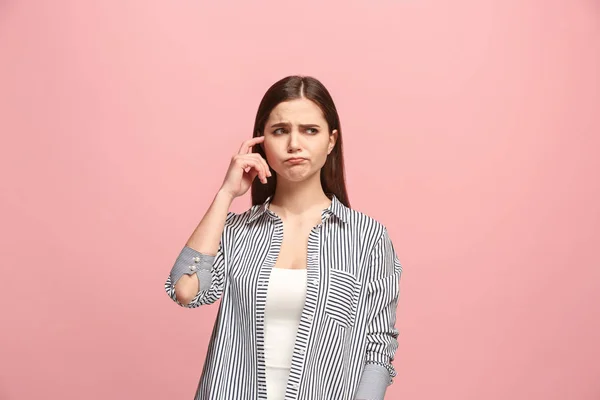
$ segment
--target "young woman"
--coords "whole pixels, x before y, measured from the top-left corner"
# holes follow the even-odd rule
[[[398,345],[398,331],[395,326],[401,266],[385,226],[371,217],[350,208],[345,185],[341,129],[337,110],[327,89],[314,77],[290,76],[275,83],[264,95],[257,112],[252,139],[247,140],[233,157],[222,185],[210,207],[178,256],[165,285],[168,295],[181,306],[192,308],[221,301],[195,400],[307,399],[330,400],[382,399],[396,372],[392,364]],[[251,186],[252,207],[240,214],[229,211],[233,199],[246,193]]]

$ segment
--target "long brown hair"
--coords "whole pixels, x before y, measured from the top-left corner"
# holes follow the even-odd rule
[[[263,136],[265,125],[273,109],[281,102],[302,98],[306,98],[317,104],[322,111],[329,128],[330,136],[335,128],[338,132],[338,137],[334,147],[328,156],[324,165],[321,170],[320,175],[321,184],[324,192],[330,199],[332,194],[345,206],[350,207],[345,182],[342,133],[339,116],[331,95],[322,83],[314,77],[293,75],[283,78],[272,85],[264,95],[259,105],[254,124],[253,137]],[[276,184],[276,174],[271,168],[272,176],[268,178],[267,184],[263,184],[257,178],[253,182],[251,188],[252,205],[262,204],[270,196],[274,195]],[[264,149],[259,145],[253,146],[253,152],[258,153],[266,160]]]

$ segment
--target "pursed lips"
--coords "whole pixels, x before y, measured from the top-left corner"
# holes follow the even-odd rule
[[[307,160],[305,159],[307,158],[299,157],[297,158],[291,158],[286,160],[286,162],[299,162]]]

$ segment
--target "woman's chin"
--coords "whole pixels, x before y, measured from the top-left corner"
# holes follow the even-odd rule
[[[296,183],[304,181],[310,178],[312,175],[309,170],[301,170],[303,171],[297,170],[299,171],[286,171],[282,174],[278,174],[278,181],[282,179],[287,181]]]

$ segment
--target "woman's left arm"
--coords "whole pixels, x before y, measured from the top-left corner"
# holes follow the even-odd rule
[[[392,384],[394,378],[397,374],[392,364],[398,345],[398,338],[399,332],[395,326],[396,322],[396,312],[399,295],[399,285],[402,268],[386,228],[373,248],[369,257],[369,268],[367,288],[367,296],[369,307],[367,335],[366,358],[365,365],[355,397],[358,400],[383,400],[388,386]]]

